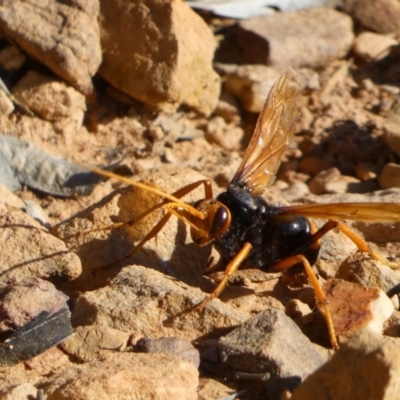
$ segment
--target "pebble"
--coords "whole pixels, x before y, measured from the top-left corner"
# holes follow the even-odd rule
[[[355,38],[353,46],[353,50],[357,56],[361,57],[367,61],[374,60],[379,60],[387,56],[389,52],[391,47],[397,45],[398,43],[396,40],[388,36],[383,35],[371,32],[363,32]]]
[[[400,164],[391,163],[387,163],[383,168],[378,178],[379,183],[382,189],[396,188],[400,188]]]

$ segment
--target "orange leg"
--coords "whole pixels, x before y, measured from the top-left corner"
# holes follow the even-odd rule
[[[135,219],[128,221],[100,227],[90,230],[91,232],[122,227],[128,225],[132,225],[144,218],[152,212],[164,206],[167,208],[168,212],[162,218],[134,248],[131,252],[111,264],[107,267],[111,267],[118,263],[131,257],[139,251],[144,245],[148,241],[157,236],[157,235],[168,221],[171,216],[174,215],[178,218],[186,223],[195,227],[197,226],[190,220],[190,216],[194,216],[202,220],[203,214],[191,206],[183,203],[174,203],[169,200],[165,200],[150,208]],[[171,194],[178,199],[184,196],[203,184],[206,198],[212,198],[213,194],[212,191],[211,180],[206,179],[188,185]]]
[[[227,266],[222,280],[210,295],[204,299],[201,303],[196,306],[195,309],[201,311],[212,299],[217,298],[226,286],[230,277],[234,275],[234,274],[238,269],[243,261],[247,258],[252,248],[251,244],[246,242],[242,248],[236,256],[231,260]]]
[[[78,236],[83,234],[101,231],[106,230],[111,230],[123,227],[129,225],[134,225],[135,224],[156,210],[166,205],[172,201],[169,200],[165,200],[151,207],[143,213],[137,217],[131,220],[123,222],[119,222],[114,224],[103,225],[80,232],[76,234],[65,237],[62,239],[66,240],[72,237]],[[178,190],[171,195],[178,199],[184,196],[203,184],[205,193],[205,198],[212,198],[213,196],[211,182],[209,179],[204,179],[188,185]],[[189,206],[190,208],[189,213],[193,212],[193,207]],[[163,225],[167,222],[166,220]]]
[[[354,242],[353,243],[357,246],[360,251],[369,253],[371,257],[390,267],[395,268],[399,268],[399,265],[397,263],[391,262],[370,247],[367,242],[366,242],[352,230],[344,224],[340,222],[336,222],[339,230],[343,233],[350,239]]]
[[[280,261],[274,265],[274,270],[281,271],[288,269],[295,265],[300,263],[303,264],[306,273],[314,290],[317,301],[317,305],[324,317],[326,322],[327,326],[332,347],[335,349],[339,348],[334,328],[330,311],[329,312],[328,302],[324,293],[320,285],[317,277],[308,261],[302,254],[297,254],[299,255],[294,255]]]

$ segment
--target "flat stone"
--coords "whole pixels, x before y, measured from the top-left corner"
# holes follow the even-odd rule
[[[0,205],[0,243],[2,244],[0,254],[0,270],[1,274],[0,287],[4,287],[8,285],[10,281],[19,282],[27,278],[39,278],[53,280],[59,282],[66,282],[77,278],[81,272],[81,263],[77,255],[68,250],[63,242],[47,232],[43,226],[20,210],[16,210],[8,211],[5,206]]]
[[[89,367],[83,366],[73,366],[51,377],[45,387],[45,392],[50,399],[59,400],[69,398],[80,400],[107,400],[111,398],[117,398],[123,400],[134,399],[163,400],[167,399],[186,400],[197,400],[198,370],[191,364],[186,362],[175,356],[160,354],[119,353],[115,354],[109,354],[100,360],[93,361]]]
[[[90,362],[101,356],[104,351],[113,351],[117,352],[126,350],[129,334],[106,326],[78,326],[75,330],[75,334],[64,341],[61,345],[61,347],[65,352],[73,357],[80,362]]]
[[[155,339],[167,336],[175,336],[185,339],[192,340],[214,332],[217,336],[237,326],[250,317],[250,313],[239,310],[225,304],[218,299],[211,301],[201,313],[192,309],[207,296],[198,289],[191,287],[175,278],[171,278],[153,269],[140,266],[127,266],[119,274],[107,287],[81,294],[77,299],[71,320],[75,326],[80,325],[106,326],[139,336],[151,337]]]
[[[266,64],[280,68],[295,67],[318,67],[323,66],[336,59],[341,58],[349,52],[354,38],[351,19],[346,14],[325,8],[310,8],[294,13],[279,13],[269,16],[261,16],[242,21],[238,25],[237,40],[242,52],[242,62],[252,64]]]

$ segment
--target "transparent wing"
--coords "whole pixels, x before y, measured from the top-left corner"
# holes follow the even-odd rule
[[[298,117],[298,108],[296,104],[296,100],[298,91],[290,82],[293,74],[289,71],[286,71],[272,88],[265,103],[262,111],[259,116],[253,136],[243,158],[242,162],[235,175],[230,185],[243,188],[255,194],[262,194],[265,188],[273,183],[283,154],[293,134],[294,125]]]
[[[312,218],[336,220],[349,220],[380,223],[395,222],[400,222],[400,205],[395,203],[331,203],[327,204],[321,204],[299,205],[278,207],[280,213],[285,214],[291,214],[304,216]]]

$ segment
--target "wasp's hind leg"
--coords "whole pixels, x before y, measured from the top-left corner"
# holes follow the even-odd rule
[[[368,243],[347,226],[345,224],[338,221],[337,223],[337,228],[349,238],[357,247],[360,251],[369,253],[371,257],[380,262],[394,269],[400,268],[399,264],[392,262],[388,260],[370,247]]]

